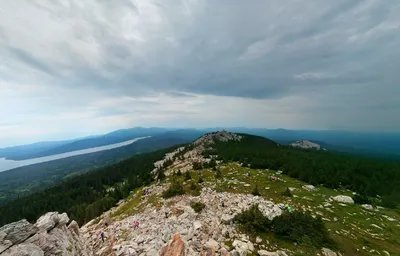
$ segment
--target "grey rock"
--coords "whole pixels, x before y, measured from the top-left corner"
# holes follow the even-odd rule
[[[37,246],[33,244],[20,244],[10,248],[10,249],[3,254],[1,255],[8,256],[43,256],[45,255],[42,249]]]
[[[350,197],[349,196],[339,195],[340,196],[333,197],[333,201],[334,200],[340,203],[349,204],[354,204],[354,200]]]
[[[336,252],[334,252],[331,250],[327,248],[322,248],[322,255],[325,256],[337,256]]]
[[[5,245],[9,245],[9,243],[13,244],[17,244],[22,242],[32,235],[36,233],[37,229],[25,219],[19,221],[8,224],[0,228],[0,247]]]
[[[218,242],[213,239],[211,239],[207,241],[205,245],[208,248],[210,248],[214,250],[215,251],[217,251],[218,250],[220,246],[219,246]]]
[[[221,218],[221,222],[228,225],[229,224],[231,224],[232,220],[233,222],[234,217],[233,215],[223,214]]]
[[[49,212],[44,215],[40,217],[37,221],[35,225],[39,230],[40,231],[48,231],[56,226],[57,223],[58,225],[59,220],[58,213],[56,212]]]

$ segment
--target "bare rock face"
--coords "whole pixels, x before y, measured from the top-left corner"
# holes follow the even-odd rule
[[[29,256],[60,255],[71,256],[76,255],[87,256],[91,256],[92,254],[79,235],[79,227],[76,222],[72,222],[69,228],[65,227],[69,220],[67,213],[59,214],[56,212],[49,212],[39,218],[35,224],[33,225],[24,220],[8,224],[0,228],[0,252],[2,256]]]
[[[187,248],[186,244],[182,240],[180,236],[180,234],[176,233],[173,237],[166,245],[159,250],[159,255],[162,256],[186,256],[187,254]]]

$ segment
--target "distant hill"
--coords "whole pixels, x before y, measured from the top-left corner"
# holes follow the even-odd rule
[[[171,131],[138,141],[129,145],[122,147],[98,152],[89,154],[75,156],[52,161],[22,167],[2,172],[0,172],[0,204],[4,203],[12,199],[30,194],[31,193],[59,183],[59,182],[68,178],[97,168],[115,163],[133,156],[133,155],[148,152],[181,144],[190,142],[199,137],[199,131],[185,130],[180,130],[176,131]]]
[[[135,128],[118,130],[104,135],[94,136],[80,139],[54,142],[41,142],[30,145],[13,147],[14,148],[8,148],[0,149],[0,157],[4,157],[11,160],[21,160],[41,157],[64,153],[73,151],[86,149],[123,142],[139,137],[149,136],[153,136],[164,133],[171,130],[164,128],[147,128],[137,127]]]

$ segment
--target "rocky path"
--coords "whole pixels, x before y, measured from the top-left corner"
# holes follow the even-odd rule
[[[185,195],[163,200],[160,207],[155,207],[150,204],[140,213],[118,220],[107,219],[108,224],[104,220],[97,224],[89,223],[81,229],[84,236],[97,255],[157,255],[158,251],[171,239],[174,234],[179,233],[181,239],[186,246],[188,255],[198,255],[204,250],[211,249],[218,254],[228,254],[228,246],[224,245],[227,239],[234,240],[234,250],[229,253],[236,255],[245,255],[249,251],[254,251],[256,246],[245,235],[238,233],[231,224],[234,215],[256,203],[265,215],[272,219],[282,213],[278,206],[273,203],[262,198],[244,194],[218,193],[210,188],[203,188],[200,195],[196,197]],[[200,201],[207,206],[199,213],[195,213],[189,204]],[[154,188],[147,196],[151,197],[152,193],[161,194],[160,189]],[[102,242],[99,235],[103,230],[106,235],[106,242]],[[134,224],[137,219],[140,223],[139,228],[134,228]],[[104,213],[105,218],[110,213]]]

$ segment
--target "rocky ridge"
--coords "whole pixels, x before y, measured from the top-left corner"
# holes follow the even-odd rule
[[[102,216],[103,220],[107,219],[107,223],[102,221],[97,224],[89,223],[82,228],[83,235],[97,255],[158,255],[163,255],[170,250],[163,247],[178,243],[177,240],[182,242],[185,251],[184,255],[198,255],[203,252],[221,255],[243,255],[256,250],[257,244],[250,241],[249,237],[238,232],[231,223],[236,214],[256,203],[259,204],[259,209],[270,219],[282,214],[282,210],[275,204],[260,197],[251,195],[227,193],[218,193],[210,187],[202,188],[200,196],[194,196],[184,195],[161,201],[159,209],[148,203],[142,212],[113,221],[107,217],[114,209]],[[163,189],[161,185],[151,187],[145,197],[149,198],[156,194],[160,194]],[[200,213],[196,213],[190,206],[192,202],[203,202],[206,206]],[[226,238],[234,239],[233,251],[228,252],[229,248],[224,243]],[[103,230],[108,238],[104,243],[99,239],[99,235]],[[140,222],[139,228],[134,228],[135,220]],[[174,235],[179,233],[179,239]]]
[[[172,170],[180,169],[182,173],[192,170],[192,164],[195,162],[201,162],[199,163],[209,162],[211,159],[203,157],[202,153],[207,149],[211,149],[213,144],[218,141],[224,142],[231,141],[239,141],[243,138],[240,135],[233,133],[225,131],[216,131],[218,132],[209,133],[202,136],[185,149],[185,147],[181,147],[172,152],[166,154],[164,159],[158,161],[154,164],[155,166],[153,173],[156,174],[158,169],[162,167],[165,162],[169,160],[173,162],[172,166],[166,169],[165,172],[166,175],[170,175]],[[177,158],[178,155],[183,153],[182,158]]]

